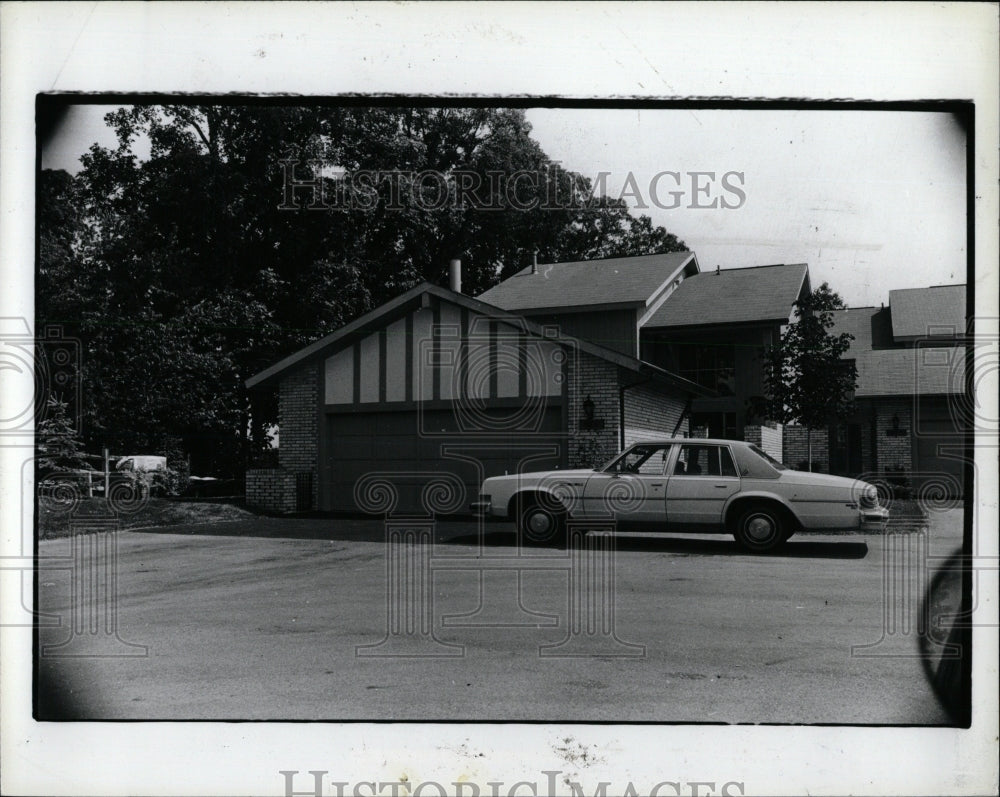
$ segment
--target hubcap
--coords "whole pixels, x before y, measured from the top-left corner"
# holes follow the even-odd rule
[[[773,536],[774,530],[774,526],[768,517],[760,516],[754,516],[747,524],[746,530],[749,537],[755,541],[762,542],[769,540]]]
[[[535,535],[543,535],[549,532],[551,525],[551,521],[548,515],[542,512],[533,512],[528,519],[528,529]]]

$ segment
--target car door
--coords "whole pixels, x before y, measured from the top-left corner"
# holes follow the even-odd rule
[[[721,444],[691,442],[680,446],[666,487],[666,502],[667,522],[671,527],[700,526],[721,526],[723,508],[728,498],[740,490],[740,479],[729,447]]]
[[[584,511],[587,517],[593,519],[613,519],[621,526],[657,524],[662,526],[666,518],[666,496],[667,478],[665,473],[671,447],[667,445],[641,445],[632,447],[615,464],[611,470],[596,473],[589,478],[584,491]]]

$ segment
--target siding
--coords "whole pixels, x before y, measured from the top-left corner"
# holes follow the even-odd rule
[[[682,398],[665,395],[646,385],[640,385],[626,389],[624,396],[625,412],[625,425],[624,442],[626,447],[638,442],[655,439],[661,439],[672,436],[683,413],[685,402]],[[677,436],[686,436],[689,423],[686,419],[677,432]]]
[[[554,315],[529,315],[530,320],[536,324],[557,326],[562,335],[574,337],[620,352],[632,357],[638,357],[638,338],[637,311],[633,309],[592,312],[579,312]]]

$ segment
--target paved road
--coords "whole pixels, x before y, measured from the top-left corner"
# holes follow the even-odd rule
[[[388,577],[422,597],[420,557],[388,563],[382,525],[364,520],[257,520],[233,524],[117,534],[117,640],[105,634],[115,618],[90,611],[103,606],[89,591],[96,570],[82,570],[74,588],[87,596],[73,602],[69,571],[45,570],[39,574],[39,608],[65,618],[62,626],[41,631],[41,646],[73,642],[53,652],[103,655],[68,659],[48,651],[39,660],[38,705],[44,715],[94,718],[285,719],[416,719],[785,723],[946,724],[923,675],[914,627],[919,587],[884,590],[886,551],[914,550],[915,534],[888,543],[880,536],[795,536],[778,556],[741,555],[729,537],[621,537],[614,552],[585,561],[605,567],[603,576],[578,580],[567,567],[572,560],[545,549],[526,552],[530,563],[520,574],[510,568],[517,549],[492,532],[481,548],[473,524],[439,523],[430,549],[433,599],[395,603],[416,627],[367,652],[424,653],[424,658],[361,656],[357,647],[376,644],[388,636]],[[945,555],[960,544],[960,512],[933,518],[930,553]],[[98,563],[112,537],[90,535],[80,561]],[[41,557],[73,556],[71,540],[41,542]],[[68,626],[71,606],[83,607],[84,634],[71,637]],[[570,634],[570,617],[596,623],[591,634]],[[613,613],[601,587],[613,565]],[[871,645],[868,656],[852,655],[852,646]],[[894,633],[884,634],[886,612],[896,624]]]

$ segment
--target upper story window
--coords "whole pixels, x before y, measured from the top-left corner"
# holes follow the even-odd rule
[[[678,369],[681,375],[722,395],[734,395],[736,391],[735,376],[735,344],[691,343],[678,346]]]

